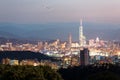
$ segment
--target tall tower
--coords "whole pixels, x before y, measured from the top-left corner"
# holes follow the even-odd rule
[[[83,29],[82,22],[82,18],[80,21],[79,34],[79,41],[80,47],[82,47],[86,45],[86,40],[84,35],[83,34]]]
[[[82,46],[82,42],[83,32],[82,19],[80,21],[79,34],[79,42],[80,46]]]
[[[72,41],[72,37],[70,33],[69,35],[68,42],[70,49],[71,47]]]

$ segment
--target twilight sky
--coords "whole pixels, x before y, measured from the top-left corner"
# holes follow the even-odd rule
[[[90,22],[102,22],[107,23],[111,22],[118,23],[119,25],[120,21],[120,0],[0,0],[0,22],[20,23],[40,23],[57,22],[78,22],[82,17],[85,21]]]

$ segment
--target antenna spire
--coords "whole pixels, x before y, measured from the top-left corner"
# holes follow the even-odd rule
[[[80,19],[80,26],[82,26],[82,19]]]

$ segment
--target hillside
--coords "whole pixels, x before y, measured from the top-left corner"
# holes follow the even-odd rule
[[[43,60],[55,60],[51,57],[49,57],[40,53],[33,52],[27,51],[0,51],[0,61],[4,58],[16,59],[20,60],[27,59],[37,59],[38,61]]]

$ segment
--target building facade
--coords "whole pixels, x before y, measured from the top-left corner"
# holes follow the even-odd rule
[[[89,65],[89,50],[86,48],[84,48],[84,49],[80,51],[80,63],[82,66],[86,66]]]

